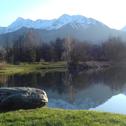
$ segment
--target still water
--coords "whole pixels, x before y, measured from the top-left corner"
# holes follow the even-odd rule
[[[111,68],[113,69],[109,69],[100,71],[87,71],[77,74],[71,74],[67,72],[52,72],[44,74],[42,73],[31,73],[29,74],[8,76],[2,75],[0,77],[0,85],[4,87],[5,86],[11,87],[16,86],[20,87],[23,86],[30,87],[34,87],[43,89],[47,92],[49,100],[48,106],[51,107],[55,108],[74,109],[85,109],[101,111],[112,112],[126,114],[126,68]]]

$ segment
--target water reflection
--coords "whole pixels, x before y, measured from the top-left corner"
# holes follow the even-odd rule
[[[33,73],[21,75],[5,76],[1,76],[0,79],[1,86],[10,86],[8,87],[18,86],[35,87],[44,89],[47,93],[49,98],[49,102],[48,106],[51,107],[55,107],[69,109],[84,109],[97,108],[98,106],[103,104],[111,98],[112,96],[120,94],[125,94],[126,90],[126,76],[125,78],[126,72],[126,68],[113,68],[108,70],[100,71],[85,72],[75,75],[77,74],[71,74],[67,71],[68,72],[52,72],[44,74],[40,73]]]
[[[93,107],[93,108],[103,103],[107,100],[112,96],[116,94],[117,92],[112,91],[111,88],[105,85],[100,83],[101,84],[93,84],[93,85],[88,87],[88,88],[77,89],[73,88],[75,90],[71,90],[71,87],[68,87],[68,92],[59,95],[56,91],[49,90],[48,93],[50,101],[49,104],[50,107],[56,107],[68,109],[88,109]]]
[[[91,109],[90,110],[104,111],[107,112],[119,113],[122,114],[126,114],[126,108],[125,110],[126,102],[126,96],[123,94],[119,94],[114,96],[113,96],[107,101],[103,104],[96,107],[97,108]]]

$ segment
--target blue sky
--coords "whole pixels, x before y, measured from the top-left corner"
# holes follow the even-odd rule
[[[26,19],[29,18],[33,20],[40,19],[49,19],[56,18],[66,13],[67,14],[73,15],[78,14],[88,17],[91,17],[96,19],[100,21],[113,28],[119,29],[126,25],[126,16],[125,11],[126,13],[126,6],[125,8],[126,2],[126,0],[0,0],[0,26],[7,26],[10,24],[19,17],[22,17]]]
[[[17,18],[19,17],[30,18],[28,17],[32,18],[32,12],[30,11],[36,10],[37,6],[40,6],[40,4],[42,8],[43,7],[46,1],[46,4],[48,0],[0,0],[0,18],[1,18],[0,22],[0,26],[6,26],[8,25]],[[41,16],[40,17],[41,19]]]

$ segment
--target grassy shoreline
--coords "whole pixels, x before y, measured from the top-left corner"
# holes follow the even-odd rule
[[[1,65],[0,68],[0,75],[7,75],[20,74],[24,74],[34,72],[42,72],[57,71],[64,71],[66,67],[65,68],[66,64],[65,62],[42,62],[40,63],[29,63],[31,64],[26,63],[22,63],[18,65],[6,64]]]
[[[84,110],[64,110],[60,109],[42,108],[37,108],[39,109],[27,110],[21,110],[13,112],[1,113],[0,116],[0,126],[126,126],[126,117],[125,115],[113,114],[109,113],[92,111]]]
[[[8,75],[19,74],[23,74],[35,72],[41,72],[43,73],[57,71],[66,71],[67,69],[66,65],[67,65],[66,61],[61,61],[57,62],[43,62],[27,63],[21,63],[17,65],[12,64],[0,63],[0,75]],[[124,62],[114,63],[110,62],[100,61],[88,61],[84,62],[82,62],[78,63],[84,66],[86,66],[88,67],[84,69],[86,70],[90,70],[95,71],[95,70],[99,71],[109,68],[116,67],[114,68],[119,67],[124,67],[125,69],[126,63]]]
[[[1,63],[0,66],[0,75],[6,75],[21,74],[25,74],[35,72],[39,72],[43,73],[59,71],[66,71],[67,69],[67,62],[65,61],[61,61],[57,62],[44,62],[28,63],[21,63],[17,65],[11,64]],[[98,71],[105,70],[109,68],[115,67],[126,66],[122,64],[126,64],[124,63],[119,63],[117,64],[109,62],[101,61],[87,61],[85,62],[79,62],[80,65],[86,67],[82,70],[79,71],[89,70],[96,71],[96,70]]]
[[[66,64],[68,64],[64,61],[60,61],[58,62],[44,62],[28,63],[21,63],[18,65],[2,63],[4,64],[1,63],[0,66],[0,75],[7,75],[20,74],[24,74],[34,72],[40,72],[44,73],[54,71],[66,71],[67,69]],[[101,71],[102,68],[106,68],[103,66],[108,66],[106,67],[110,66],[108,64],[110,63],[94,61],[89,61],[87,62],[83,62],[83,63],[81,62],[80,64],[88,67],[86,68],[88,69],[93,69],[91,70],[99,69],[99,67]]]

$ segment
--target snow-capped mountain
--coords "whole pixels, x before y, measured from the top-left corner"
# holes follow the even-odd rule
[[[68,24],[70,24],[74,30],[75,29],[76,29],[80,27],[86,28],[90,26],[91,25],[100,25],[104,26],[104,24],[94,19],[85,17],[80,15],[74,15],[72,16],[65,14],[63,15],[57,19],[47,20],[41,20],[41,19],[34,21],[33,20],[20,18],[20,17],[15,20],[17,21],[15,21],[7,27],[3,29],[1,28],[0,27],[0,32],[1,34],[4,33],[12,32],[17,30],[23,27],[30,28],[38,29],[49,30],[56,30]]]
[[[32,33],[32,36],[35,36],[36,40],[35,42],[39,40],[38,39],[44,42],[49,42],[54,41],[58,38],[64,39],[69,37],[83,42],[86,41],[93,43],[100,43],[105,41],[111,37],[119,37],[123,40],[126,41],[126,32],[109,28],[109,27],[102,23],[94,19],[85,17],[80,15],[75,15],[71,16],[65,14],[60,17],[56,19],[48,20],[40,20],[33,21],[29,19],[18,18],[17,20],[7,27],[1,27],[0,30],[1,35],[0,36],[0,44],[10,43],[10,44],[16,41],[23,36],[25,36],[25,37]]]

